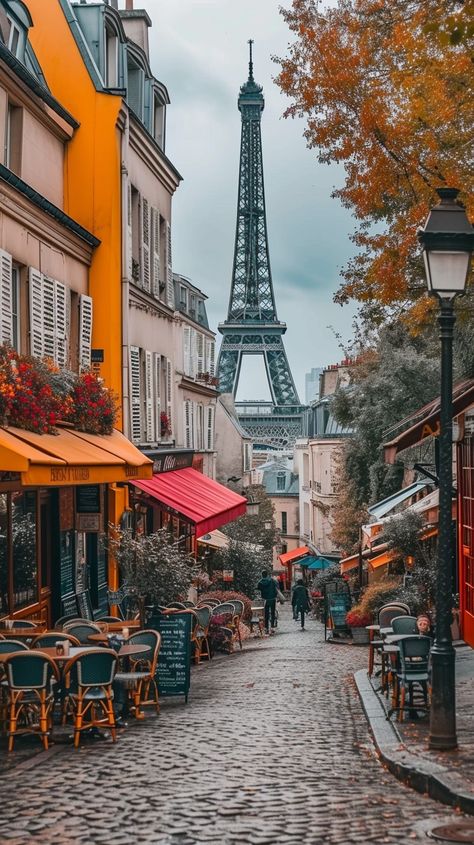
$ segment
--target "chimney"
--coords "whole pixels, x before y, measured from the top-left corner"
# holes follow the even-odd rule
[[[133,11],[133,0],[126,0],[126,4],[125,9],[129,11]]]

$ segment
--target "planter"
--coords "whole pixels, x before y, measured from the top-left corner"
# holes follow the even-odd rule
[[[364,627],[351,627],[351,633],[352,639],[354,644],[368,645],[370,640],[369,631]]]

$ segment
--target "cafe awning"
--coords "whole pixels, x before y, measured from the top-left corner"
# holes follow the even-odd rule
[[[219,530],[216,529],[205,534],[198,539],[199,544],[202,544],[211,548],[217,549],[221,549],[228,548],[229,544],[229,537]]]
[[[57,434],[39,434],[14,427],[0,428],[0,471],[18,474],[21,486],[62,486],[130,481],[134,478],[146,479],[151,477],[153,465],[121,432],[114,430],[111,435],[91,435],[68,428],[60,428]]]
[[[334,562],[320,556],[315,557],[311,557],[309,562],[307,565],[308,570],[314,571],[317,570],[324,570],[332,566]]]
[[[177,514],[184,517],[196,526],[196,534],[198,538],[218,527],[232,521],[246,512],[247,500],[229,489],[192,468],[188,467],[182,469],[156,474],[150,480],[133,482],[136,486]]]
[[[303,546],[280,555],[279,559],[282,564],[286,566],[290,563],[296,562],[300,559],[310,554],[310,550],[307,546]]]
[[[388,550],[380,554],[367,561],[372,570],[374,570],[387,565],[394,560],[400,557],[400,554],[392,550]]]

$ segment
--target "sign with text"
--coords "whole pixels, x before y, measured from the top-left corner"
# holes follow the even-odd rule
[[[158,662],[158,684],[159,696],[177,696],[184,695],[187,704],[190,682],[191,640],[191,614],[184,613],[168,614],[154,614],[148,625],[161,633],[161,644]]]
[[[99,485],[82,485],[77,487],[76,494],[76,509],[77,513],[100,513],[101,509],[100,495],[101,489]]]
[[[175,453],[171,452],[161,454],[155,453],[149,456],[153,459],[153,473],[156,474],[172,471],[185,468],[192,467],[194,452],[190,451],[189,452]]]

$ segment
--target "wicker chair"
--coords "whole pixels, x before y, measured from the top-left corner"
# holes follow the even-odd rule
[[[80,644],[90,645],[89,635],[96,633],[101,633],[101,628],[97,625],[91,622],[74,622],[64,625],[64,631],[69,634],[70,634],[76,638]]]
[[[197,658],[195,662],[199,663],[202,658],[205,657],[209,660],[211,659],[211,654],[208,636],[211,616],[211,608],[204,606],[194,608],[198,621],[197,629],[195,633],[195,637],[198,644],[196,646]]]
[[[59,680],[59,673],[54,663],[49,656],[40,651],[22,650],[18,649],[18,653],[13,654],[5,660],[6,690],[7,697],[6,706],[8,712],[6,719],[6,730],[8,738],[8,752],[12,751],[16,735],[20,733],[39,733],[44,747],[48,750],[48,739],[52,726],[52,709],[54,700],[52,690],[52,679]]]
[[[141,631],[131,635],[128,640],[128,644],[149,646],[142,656],[138,654],[130,659],[131,671],[118,671],[115,676],[115,682],[126,684],[129,688],[129,694],[136,719],[143,718],[144,714],[141,708],[145,706],[154,705],[158,714],[160,709],[156,676],[159,650],[161,643],[161,636],[159,632],[150,629]]]
[[[61,641],[68,641],[72,647],[77,647],[81,645],[79,639],[72,635],[63,631],[54,631],[46,631],[36,636],[31,643],[31,648],[36,649],[46,648],[55,646],[56,642]]]
[[[116,738],[115,718],[113,708],[113,691],[112,687],[117,665],[117,653],[111,649],[97,648],[92,648],[75,656],[69,660],[64,669],[64,676],[68,685],[68,700],[72,704],[74,720],[74,748],[79,747],[81,732],[92,727],[105,726],[109,727],[114,743]]]

